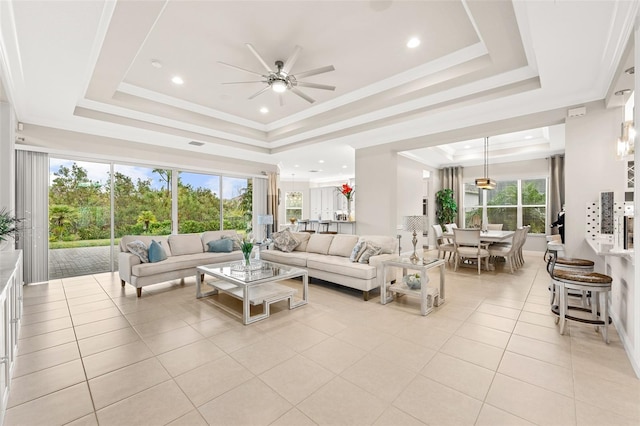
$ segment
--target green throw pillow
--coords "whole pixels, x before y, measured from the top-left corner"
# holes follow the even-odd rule
[[[234,246],[234,242],[232,239],[224,238],[219,240],[213,240],[207,243],[208,247],[208,252],[223,253],[229,253],[233,251]]]
[[[167,255],[161,243],[154,240],[152,240],[148,250],[148,258],[150,263],[154,263],[162,261],[167,259]]]

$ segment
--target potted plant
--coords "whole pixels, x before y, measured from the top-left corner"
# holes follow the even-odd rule
[[[5,208],[0,211],[0,247],[4,246],[5,242],[10,238],[15,238],[15,237],[19,231],[19,224],[22,220],[17,218],[13,215]]]
[[[436,217],[437,221],[444,229],[444,225],[450,223],[454,223],[457,216],[458,207],[453,197],[453,190],[449,189],[442,189],[436,193]]]

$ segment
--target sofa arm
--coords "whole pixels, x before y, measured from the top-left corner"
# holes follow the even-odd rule
[[[136,265],[141,264],[140,258],[137,256],[129,252],[120,252],[118,255],[119,275],[121,280],[126,282],[131,283],[132,271],[132,267]]]
[[[381,287],[383,282],[383,262],[389,260],[398,258],[398,254],[381,254],[379,255],[371,256],[369,260],[369,264],[376,267],[376,283],[377,287]],[[384,277],[388,282],[396,278],[397,271],[395,270],[398,268],[388,267],[386,273],[387,277]]]

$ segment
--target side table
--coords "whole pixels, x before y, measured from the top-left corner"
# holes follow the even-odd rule
[[[421,313],[424,317],[433,310],[433,306],[441,306],[445,301],[445,261],[441,259],[430,258],[420,259],[417,263],[413,263],[408,257],[397,257],[383,262],[383,279],[381,291],[381,304],[386,304],[393,299],[395,295],[404,295],[420,299]],[[402,268],[403,276],[407,275],[407,270],[414,270],[420,272],[421,288],[414,290],[410,288],[401,280],[393,284],[387,284],[386,277],[386,271],[388,267],[397,267]],[[440,284],[438,289],[427,286],[429,280],[426,271],[439,266]]]

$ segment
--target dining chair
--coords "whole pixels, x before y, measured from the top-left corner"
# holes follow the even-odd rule
[[[453,229],[458,227],[456,223],[450,223],[444,225],[447,233],[449,234],[453,234]]]
[[[487,230],[502,230],[503,228],[503,224],[487,224]]]
[[[444,238],[441,225],[437,224],[432,225],[435,232],[435,237],[436,247],[438,250],[438,257],[439,259],[442,252],[443,260],[446,256],[447,251],[449,255],[448,261],[450,261],[452,256],[455,252],[455,247],[453,243],[448,242],[448,239]]]
[[[491,244],[488,248],[491,257],[503,257],[506,261],[512,274],[519,267],[518,256],[518,251],[520,246],[520,242],[527,230],[524,228],[518,228],[515,232],[512,244]]]
[[[454,270],[456,272],[461,258],[462,259],[476,259],[478,267],[478,275],[481,271],[481,265],[482,259],[485,259],[485,267],[488,271],[488,262],[490,255],[487,247],[487,243],[482,243],[480,240],[480,229],[471,229],[453,228],[455,250],[456,248]]]

